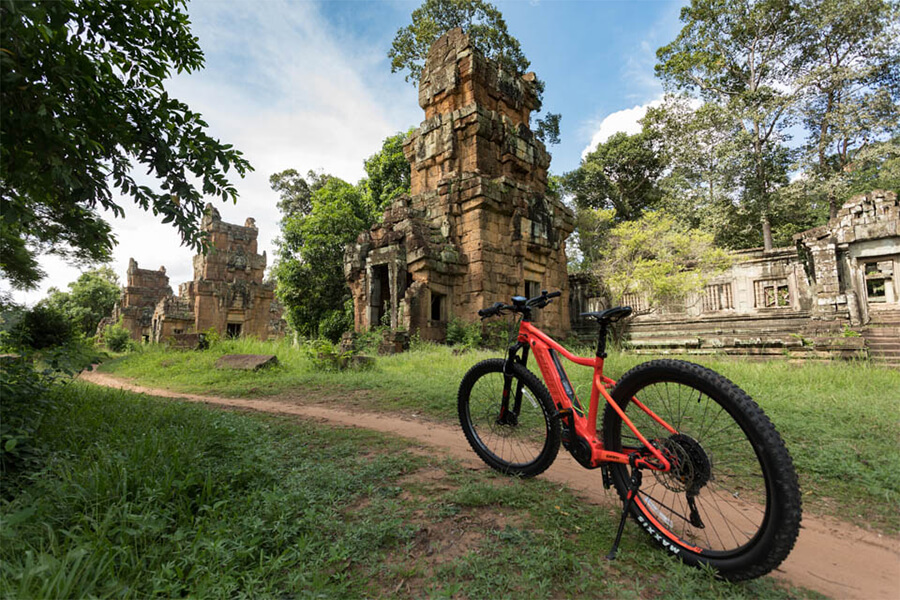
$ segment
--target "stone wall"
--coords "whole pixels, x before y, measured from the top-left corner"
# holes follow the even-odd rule
[[[638,351],[717,352],[758,355],[819,356],[858,356],[868,351],[861,337],[843,335],[848,327],[861,328],[868,324],[893,327],[900,309],[900,244],[900,206],[895,192],[877,191],[848,200],[835,218],[824,225],[794,236],[796,246],[764,252],[761,248],[731,253],[734,261],[728,271],[709,280],[703,291],[674,306],[647,308],[639,295],[626,298],[626,303],[645,311],[630,321],[627,335],[630,345]],[[600,287],[582,274],[571,279],[579,296],[571,301],[578,311],[596,310],[605,306]],[[589,340],[594,329],[579,321],[574,307],[572,329]]]
[[[879,311],[900,309],[900,203],[895,192],[876,191],[870,194],[856,197],[845,203],[836,216],[825,225],[802,233],[795,236],[812,290],[810,307],[818,319],[845,318],[853,325],[867,324]]]
[[[551,157],[529,129],[530,112],[538,107],[531,74],[521,77],[506,73],[472,47],[467,37],[459,29],[450,31],[432,46],[420,81],[419,100],[426,119],[405,143],[404,151],[411,165],[411,195],[398,198],[385,213],[382,222],[363,234],[345,252],[345,273],[354,299],[355,329],[360,332],[382,323],[419,333],[424,339],[443,340],[450,318],[476,321],[478,310],[497,301],[508,301],[512,295],[535,295],[542,289],[563,291],[564,297],[541,312],[536,323],[555,335],[565,332],[569,325],[565,241],[573,229],[573,215],[559,200],[547,195],[547,172]]]

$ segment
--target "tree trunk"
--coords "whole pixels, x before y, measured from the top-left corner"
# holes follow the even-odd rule
[[[764,251],[768,252],[772,251],[773,247],[773,240],[772,235],[771,224],[768,215],[764,215],[762,219],[762,227],[764,246]]]

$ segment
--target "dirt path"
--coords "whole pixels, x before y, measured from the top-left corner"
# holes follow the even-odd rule
[[[777,577],[837,599],[895,600],[900,597],[900,539],[876,534],[830,518],[804,515],[800,536],[792,553],[775,573]],[[401,417],[394,415],[336,409],[321,405],[304,404],[298,400],[255,399],[251,400],[187,394],[143,387],[109,375],[94,371],[81,373],[81,379],[96,384],[156,396],[250,410],[299,416],[343,426],[354,426],[397,435],[439,448],[450,456],[469,463],[481,465],[458,429],[411,416]],[[561,452],[555,464],[542,476],[567,485],[596,504],[612,506],[619,503],[612,492],[608,492],[598,485],[599,477],[591,477],[567,455]]]

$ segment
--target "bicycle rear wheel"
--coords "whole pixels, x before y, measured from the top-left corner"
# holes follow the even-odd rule
[[[508,375],[504,374],[504,359],[490,359],[478,363],[469,370],[461,382],[458,395],[458,412],[461,426],[473,450],[491,467],[501,472],[532,478],[547,469],[557,456],[560,440],[559,420],[550,418],[555,411],[547,388],[529,370],[514,362]]]
[[[709,369],[685,361],[657,360],[639,365],[621,377],[611,395],[647,440],[668,454],[674,468],[667,473],[646,471],[640,491],[633,504],[632,514],[658,543],[690,565],[709,564],[724,578],[733,581],[760,577],[778,566],[789,555],[798,534],[801,517],[801,501],[798,480],[789,454],[778,432],[756,403],[737,386]],[[640,449],[642,445],[611,406],[605,406],[603,427],[604,443],[607,449],[624,452]],[[624,499],[629,479],[628,466],[617,464],[610,466],[610,474],[620,496]],[[677,430],[673,435],[639,406],[640,403]]]

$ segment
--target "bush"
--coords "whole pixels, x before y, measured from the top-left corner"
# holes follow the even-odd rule
[[[76,331],[70,319],[60,310],[49,306],[38,305],[24,313],[9,331],[12,344],[22,348],[30,348],[38,350],[66,345],[74,341],[76,337]]]
[[[448,344],[456,346],[461,346],[467,349],[476,349],[482,344],[482,328],[480,322],[468,323],[455,317],[447,324],[447,331],[446,340]]]
[[[0,472],[5,476],[1,487],[6,495],[10,487],[5,475],[15,472],[25,473],[35,471],[41,464],[41,452],[34,444],[34,438],[45,416],[55,405],[53,388],[69,382],[75,373],[100,359],[93,343],[80,338],[65,346],[59,346],[41,353],[27,351],[0,359],[0,438]]]
[[[0,421],[0,471],[4,476],[11,472],[35,469],[38,462],[38,453],[32,445],[32,441],[46,411],[50,407],[49,392],[51,380],[42,372],[36,369],[30,356],[4,358],[0,371],[0,401],[3,417]],[[4,480],[3,489],[9,488]]]
[[[352,300],[346,300],[343,310],[333,310],[328,312],[325,317],[320,321],[318,330],[320,336],[334,342],[340,341],[342,334],[347,331],[353,329],[353,309]]]
[[[128,350],[132,346],[131,341],[131,336],[130,332],[119,324],[108,325],[104,330],[103,339],[105,344],[108,349],[114,352],[123,352]]]

